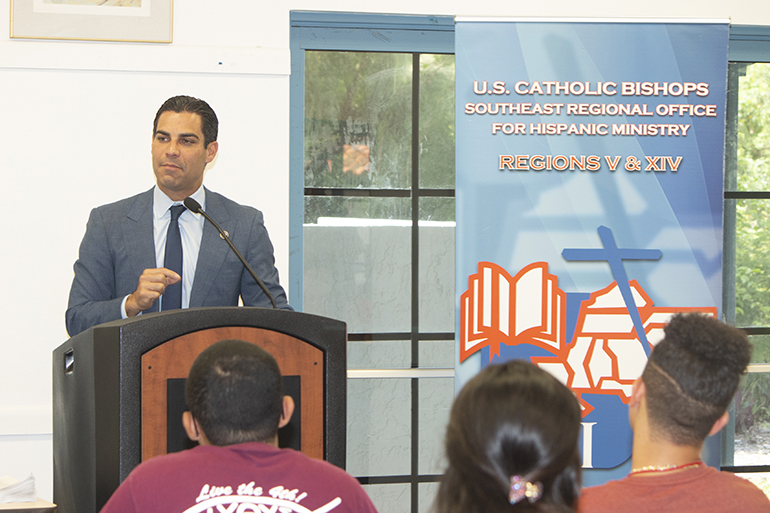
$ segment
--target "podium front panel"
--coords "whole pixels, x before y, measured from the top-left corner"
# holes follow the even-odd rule
[[[169,379],[186,378],[196,357],[209,346],[221,340],[238,339],[253,343],[263,348],[275,358],[284,376],[300,376],[300,415],[302,420],[300,450],[308,456],[320,459],[324,458],[324,409],[323,384],[324,370],[323,352],[299,339],[285,334],[259,328],[241,327],[221,327],[199,331],[174,338],[142,355],[142,461],[166,453],[168,424],[167,383]]]

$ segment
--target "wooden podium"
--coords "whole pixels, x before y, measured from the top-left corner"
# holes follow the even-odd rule
[[[295,447],[312,457],[322,458],[342,468],[345,462],[346,406],[346,324],[340,321],[292,311],[244,307],[189,309],[143,315],[96,326],[71,338],[53,351],[53,421],[54,499],[60,513],[97,513],[135,466],[145,459],[168,452],[181,423],[183,381],[197,355],[208,346],[222,339],[241,339],[261,346],[276,358],[286,382],[291,380],[286,392],[293,396],[298,406],[291,424],[280,433],[281,445]]]

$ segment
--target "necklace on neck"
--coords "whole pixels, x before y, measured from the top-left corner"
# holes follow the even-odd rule
[[[679,470],[684,470],[692,468],[700,467],[703,463],[701,460],[681,465],[648,466],[637,468],[632,469],[631,474],[651,473],[656,472],[665,472]]]

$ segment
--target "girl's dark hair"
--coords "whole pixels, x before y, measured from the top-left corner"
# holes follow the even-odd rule
[[[580,462],[578,448],[581,416],[578,402],[571,391],[547,372],[523,360],[513,360],[503,364],[488,366],[465,385],[453,404],[445,442],[448,467],[442,479],[434,508],[437,513],[484,512],[484,513],[542,511],[571,512],[575,510],[580,491]],[[531,483],[542,482],[544,495],[534,503],[524,500],[513,505],[509,503],[510,478],[515,475]]]

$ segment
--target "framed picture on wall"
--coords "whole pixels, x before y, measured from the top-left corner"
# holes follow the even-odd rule
[[[11,0],[10,38],[107,41],[172,43],[173,0]]]

